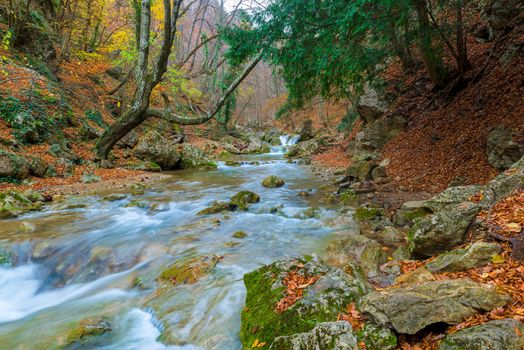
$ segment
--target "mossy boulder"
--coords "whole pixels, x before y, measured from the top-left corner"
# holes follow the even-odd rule
[[[129,191],[131,194],[136,196],[145,194],[146,187],[144,184],[140,183],[134,183],[136,184],[132,184],[129,188]]]
[[[176,168],[180,159],[180,155],[176,144],[175,144],[157,131],[151,130],[144,134],[139,140],[133,150],[136,157],[145,161],[150,161],[160,165],[163,170],[168,170]]]
[[[231,197],[230,201],[230,205],[233,205],[240,210],[247,210],[249,204],[257,203],[261,200],[260,199],[259,195],[253,192],[249,191],[240,191],[232,197]]]
[[[281,178],[277,176],[273,175],[266,177],[262,182],[262,186],[268,188],[277,188],[281,187],[285,185],[285,181]]]
[[[189,144],[183,144],[178,146],[178,151],[180,155],[179,167],[183,169],[193,169],[210,170],[214,170],[217,168],[217,164],[209,159],[205,153],[205,152],[198,148]]]
[[[160,166],[156,163],[152,161],[145,161],[139,160],[134,162],[126,164],[125,168],[132,170],[136,170],[154,172],[159,172],[162,170]]]
[[[409,244],[410,253],[421,256],[431,256],[451,249],[463,243],[465,234],[472,221],[480,210],[480,206],[469,202],[464,202],[441,211],[417,221],[408,232],[407,237]]]
[[[424,267],[433,273],[440,272],[456,272],[468,270],[476,267],[485,265],[491,262],[493,256],[499,253],[501,249],[500,245],[495,243],[476,242],[463,249],[459,249],[444,253],[438,256]]]
[[[111,202],[116,201],[122,200],[127,198],[127,195],[118,193],[113,193],[115,194],[110,194],[106,196],[103,197],[102,200]]]
[[[99,182],[102,180],[101,177],[93,173],[86,173],[81,176],[82,183],[94,183]]]
[[[347,322],[343,321],[337,322],[327,322],[321,323],[314,327],[311,331],[303,333],[299,333],[288,336],[277,336],[271,346],[271,350],[315,350],[319,349],[326,350],[349,350],[358,348],[358,339],[353,333],[352,325]]]
[[[95,341],[95,338],[103,335],[112,331],[112,327],[108,320],[104,318],[100,317],[88,317],[88,318],[81,320],[69,333],[67,337],[67,343],[71,345],[89,344]]]
[[[354,163],[346,171],[348,176],[354,179],[363,181],[372,179],[372,173],[377,164],[371,161],[363,160]]]
[[[207,254],[199,256],[181,259],[160,273],[158,279],[160,283],[173,285],[190,284],[194,284],[202,277],[211,273],[220,260],[219,256],[212,254]]]
[[[317,256],[302,258],[290,258],[281,260],[244,275],[244,283],[247,290],[246,305],[241,315],[242,320],[240,338],[245,349],[250,348],[256,340],[270,344],[279,336],[287,336],[311,331],[319,323],[336,321],[340,310],[344,309],[348,304],[357,300],[372,289],[359,269],[348,273],[326,265]],[[307,277],[318,277],[317,281],[303,289],[303,296],[283,312],[276,312],[277,303],[286,296],[283,280],[292,271]]]
[[[220,201],[213,201],[210,206],[202,210],[197,213],[198,216],[209,215],[225,212],[229,211],[233,211],[236,209],[236,205],[234,205],[228,202]]]
[[[524,325],[520,322],[514,319],[503,319],[499,320],[490,321],[484,324],[463,329],[453,334],[447,335],[445,339],[440,343],[439,350],[462,350],[466,349],[479,350],[520,350],[524,348]]]
[[[21,215],[27,212],[41,209],[44,198],[37,192],[29,190],[24,193],[18,191],[12,190],[0,193],[0,216],[7,217],[12,217]]]
[[[391,327],[400,333],[414,334],[428,326],[436,323],[457,324],[469,317],[483,311],[489,311],[495,308],[504,306],[512,299],[507,295],[499,293],[497,287],[489,284],[480,284],[467,279],[431,281],[413,285],[408,285],[370,293],[363,297],[360,303],[360,310],[381,326]]]
[[[243,164],[239,161],[237,161],[229,160],[225,162],[226,167],[227,166],[234,167],[239,167]]]
[[[29,175],[30,165],[26,158],[20,156],[15,154],[0,150],[0,178],[6,178],[25,179]]]

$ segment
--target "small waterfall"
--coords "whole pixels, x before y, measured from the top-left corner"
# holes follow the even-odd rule
[[[282,146],[290,146],[294,145],[299,142],[300,136],[301,135],[282,135],[279,137],[281,142]]]

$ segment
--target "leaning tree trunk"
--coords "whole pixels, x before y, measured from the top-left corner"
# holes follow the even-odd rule
[[[138,62],[136,70],[136,81],[137,85],[132,106],[129,110],[104,132],[97,144],[96,151],[96,160],[106,159],[114,145],[132,130],[142,123],[147,117],[146,113],[149,107],[149,102],[152,91],[160,82],[167,69],[168,62],[176,33],[176,25],[179,15],[182,0],[175,0],[171,7],[171,0],[163,0],[164,4],[164,36],[160,52],[156,60],[153,64],[153,71],[149,72],[150,50],[151,1],[152,0],[142,0],[141,5],[140,16]]]

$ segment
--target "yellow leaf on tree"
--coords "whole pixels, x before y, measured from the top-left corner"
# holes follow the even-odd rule
[[[496,264],[500,264],[505,262],[505,259],[500,255],[493,255],[492,258],[492,263]]]

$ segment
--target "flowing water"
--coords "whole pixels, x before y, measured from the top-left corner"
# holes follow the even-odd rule
[[[101,316],[110,320],[112,331],[91,344],[75,344],[72,349],[240,349],[238,334],[245,292],[242,280],[243,274],[282,257],[319,252],[337,231],[352,229],[351,214],[341,215],[339,209],[320,205],[320,182],[305,167],[283,160],[283,147],[275,147],[270,154],[242,157],[246,163],[239,167],[228,167],[221,164],[216,171],[176,171],[167,179],[149,187],[144,195],[134,196],[128,195],[116,201],[103,200],[103,195],[70,197],[64,202],[52,203],[43,211],[0,222],[0,241],[13,249],[12,266],[0,268],[0,349],[53,349],[64,343],[68,333],[79,321],[88,317]],[[192,284],[163,288],[158,287],[156,279],[161,271],[177,260],[207,253],[217,254],[223,257],[212,272]],[[259,194],[262,200],[245,211],[201,217],[195,214],[216,200],[227,200],[239,190],[250,190]],[[286,185],[279,189],[265,189],[260,184],[263,178],[273,173],[285,179]],[[241,229],[249,235],[243,239],[232,238],[232,233]],[[304,214],[310,207],[321,207],[313,217]],[[125,206],[133,200],[141,200],[139,207]],[[301,191],[309,192],[310,196],[298,196]]]

